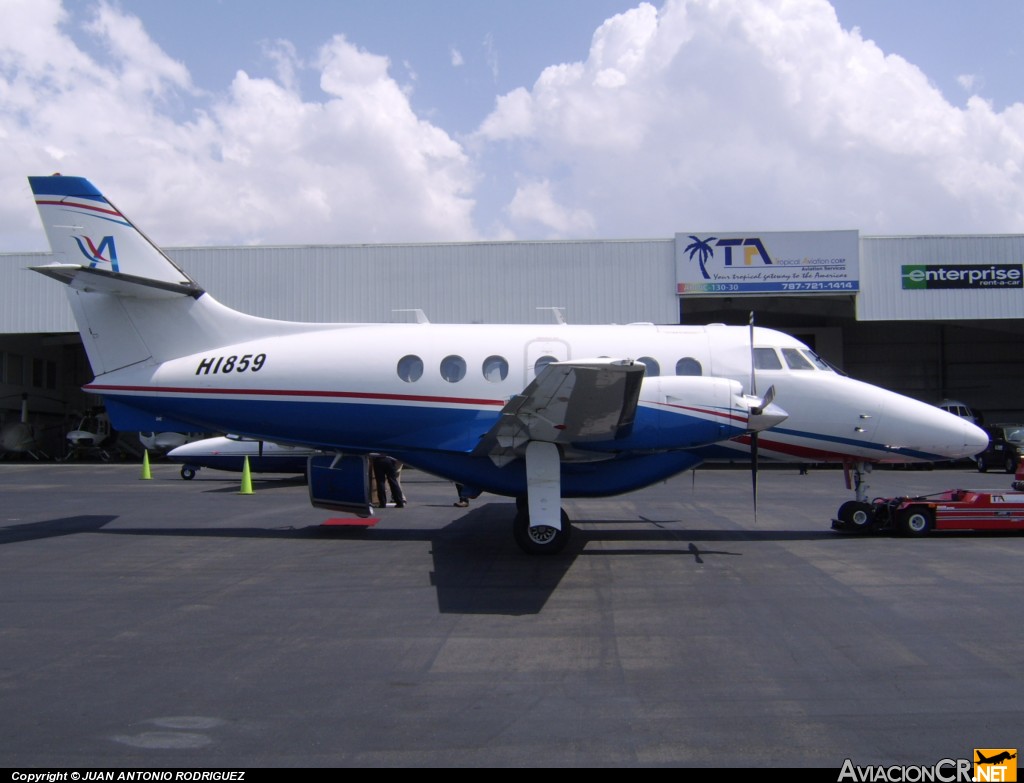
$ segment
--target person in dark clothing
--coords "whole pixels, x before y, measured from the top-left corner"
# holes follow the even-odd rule
[[[403,508],[405,504],[405,498],[399,480],[400,463],[394,458],[387,455],[379,454],[372,458],[373,473],[376,486],[377,496],[380,508],[385,508],[387,504],[387,489],[389,489],[396,508]]]
[[[459,483],[455,483],[456,490],[458,495],[458,501],[452,504],[457,507],[468,507],[470,500],[479,497],[481,491],[471,488]]]

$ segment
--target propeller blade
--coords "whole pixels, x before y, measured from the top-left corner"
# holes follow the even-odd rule
[[[757,485],[758,463],[758,431],[753,431],[750,436],[751,440],[751,469],[752,489],[753,505],[754,523],[757,524]]]
[[[750,363],[751,373],[750,380],[750,394],[756,396],[755,360],[754,349],[754,312],[750,310],[749,317],[749,333]]]
[[[750,433],[751,465],[751,475],[754,523],[757,524],[757,485],[758,463],[758,429],[752,429]],[[756,363],[754,341],[754,326],[755,318],[754,311],[750,311],[749,316],[750,379],[750,395],[757,400],[756,379]],[[752,405],[749,411],[750,416],[761,416],[774,399],[775,395],[775,386],[770,386],[763,399],[759,399],[756,404]]]

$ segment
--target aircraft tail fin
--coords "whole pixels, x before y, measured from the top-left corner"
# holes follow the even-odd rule
[[[30,183],[55,260],[66,269],[63,277],[51,275],[82,290],[95,286],[94,290],[127,292],[115,286],[117,282],[134,282],[157,291],[197,296],[202,295],[202,289],[157,247],[94,186],[84,178],[55,175],[29,178]],[[82,270],[79,275],[68,275],[76,266]],[[133,295],[145,295],[142,290]]]
[[[239,313],[217,302],[158,248],[90,182],[82,177],[51,176],[28,178],[56,263],[32,269],[68,285],[68,296],[94,373],[97,377],[133,365],[160,362],[209,350],[221,345],[292,330],[309,329],[309,325],[279,322]]]

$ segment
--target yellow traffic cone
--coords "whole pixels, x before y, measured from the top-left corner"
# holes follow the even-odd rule
[[[251,474],[249,465],[248,456],[245,456],[243,466],[241,488],[239,494],[248,495],[253,494]]]
[[[144,455],[140,480],[151,480],[152,476],[148,454],[148,450],[144,450]]]

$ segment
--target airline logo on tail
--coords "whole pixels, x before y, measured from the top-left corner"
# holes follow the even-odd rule
[[[117,254],[113,236],[104,236],[98,246],[95,244],[94,240],[86,236],[75,236],[74,238],[81,252],[90,261],[90,268],[96,268],[100,263],[109,264],[112,272],[119,272],[119,268]]]

